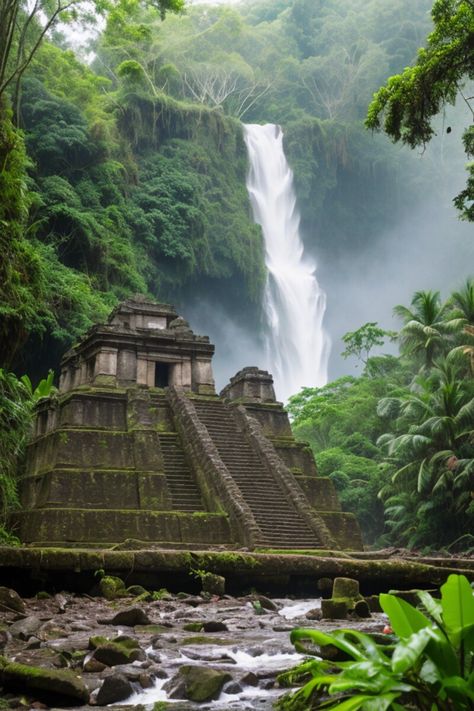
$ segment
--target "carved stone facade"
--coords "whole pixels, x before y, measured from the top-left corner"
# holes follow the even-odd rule
[[[216,395],[212,371],[213,346],[207,337],[196,336],[172,307],[137,298],[123,302],[112,314],[107,324],[94,326],[80,343],[63,356],[59,393],[38,403],[34,430],[21,487],[23,511],[16,516],[21,540],[39,545],[105,546],[130,538],[168,546],[201,548],[211,545],[286,548],[362,548],[362,541],[355,517],[342,512],[331,480],[319,477],[310,447],[294,439],[286,412],[276,400],[271,375],[256,368],[246,368],[233,377],[220,396]]]

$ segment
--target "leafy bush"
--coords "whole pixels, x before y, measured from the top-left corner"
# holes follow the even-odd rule
[[[279,708],[288,711],[315,709],[338,709],[342,711],[402,711],[406,709],[417,709],[423,711],[467,711],[474,707],[474,595],[467,578],[461,575],[451,575],[441,589],[441,600],[436,600],[426,592],[419,591],[418,595],[426,614],[394,595],[380,594],[380,603],[390,622],[397,639],[394,645],[377,645],[371,636],[354,630],[338,630],[328,633],[307,629],[296,629],[291,634],[291,639],[299,652],[314,654],[304,643],[308,643],[323,647],[331,645],[337,648],[348,661],[309,660],[299,667],[299,672],[310,673],[312,678],[298,691],[280,700]]]

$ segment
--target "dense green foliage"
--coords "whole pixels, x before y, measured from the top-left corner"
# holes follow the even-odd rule
[[[474,133],[472,99],[468,81],[474,79],[474,4],[469,0],[435,0],[432,11],[434,28],[427,38],[426,46],[419,50],[416,65],[404,69],[403,73],[391,77],[375,95],[369,109],[366,123],[369,128],[377,129],[381,128],[396,141],[402,141],[413,148],[428,142],[434,136],[433,118],[440,113],[447,104],[454,104],[459,97],[466,103],[468,110],[468,119],[472,124],[466,128],[463,124],[462,140],[468,158],[474,157]],[[455,198],[455,203],[464,219],[474,220],[474,169],[472,163],[468,166],[469,174],[466,188]],[[452,127],[448,126],[446,130],[451,133]]]
[[[30,379],[26,375],[19,379],[12,373],[0,368],[0,543],[13,542],[12,534],[6,529],[8,514],[18,506],[17,479],[18,463],[22,461],[32,420],[33,404],[42,397],[50,396],[53,386],[53,372],[51,371],[46,379],[41,380],[37,387],[33,388]]]
[[[23,185],[21,215],[15,222],[19,236],[7,251],[12,276],[4,280],[2,308],[12,321],[2,320],[8,350],[1,359],[37,376],[56,363],[64,349],[97,318],[102,318],[120,297],[139,291],[182,304],[218,294],[224,310],[232,311],[237,300],[254,328],[260,323],[259,305],[264,277],[260,230],[252,222],[245,182],[247,159],[239,120],[282,122],[288,155],[294,170],[305,233],[327,235],[318,248],[324,256],[353,253],[377,238],[381,228],[416,197],[423,181],[413,190],[411,168],[401,167],[397,153],[383,140],[376,141],[361,127],[367,101],[387,70],[400,70],[413,56],[427,29],[428,0],[412,8],[408,0],[363,2],[287,0],[243,4],[239,6],[191,7],[185,15],[168,14],[162,23],[160,9],[180,10],[180,0],[158,3],[120,1],[96,5],[107,21],[96,41],[93,68],[79,62],[60,36],[44,35],[35,15],[29,20],[22,3],[5,68],[12,77],[4,92],[14,107],[13,118],[23,129],[27,156],[20,133],[10,130],[18,149],[12,152],[8,140],[2,141],[16,172],[10,179]],[[54,2],[46,8],[54,24],[75,19]],[[93,19],[84,15],[88,5],[78,1],[73,8],[81,26]],[[19,42],[28,65],[17,63]],[[9,0],[4,0],[0,7],[11,11]],[[29,29],[21,35],[22,22]]]
[[[308,649],[308,644],[323,647],[331,645],[341,651],[348,661],[330,661],[311,659],[294,671],[293,676],[310,675],[310,680],[297,692],[280,700],[278,707],[287,711],[307,711],[311,709],[339,709],[349,711],[376,709],[382,711],[401,711],[406,708],[424,711],[461,711],[471,709],[474,703],[473,675],[474,671],[474,596],[467,577],[460,575],[451,575],[441,589],[441,600],[434,599],[429,593],[420,591],[418,595],[425,614],[402,599],[390,594],[380,594],[380,603],[396,636],[394,645],[380,645],[369,635],[353,630],[340,630],[330,633],[309,629],[296,629],[291,634],[291,639],[298,651],[312,655],[316,654],[314,647]]]
[[[401,357],[381,356],[368,358],[361,377],[346,377],[319,389],[304,389],[290,400],[289,409],[297,435],[309,441],[316,455],[320,473],[331,478],[339,492],[343,507],[357,514],[367,541],[407,546],[437,547],[450,545],[471,546],[474,541],[465,535],[473,530],[474,510],[472,495],[474,484],[474,383],[472,377],[472,336],[474,296],[474,283],[471,279],[443,304],[438,293],[416,292],[410,308],[399,305],[394,311],[405,320],[399,334]],[[355,334],[368,333],[364,326]],[[352,333],[348,342],[355,342]]]

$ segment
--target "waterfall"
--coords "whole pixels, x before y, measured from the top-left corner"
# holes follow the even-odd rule
[[[249,124],[244,126],[250,165],[247,184],[255,222],[261,225],[264,237],[267,274],[264,298],[266,366],[274,376],[277,398],[286,401],[290,395],[295,394],[304,386],[323,386],[327,381],[327,366],[330,344],[322,326],[326,303],[325,294],[319,286],[315,275],[316,264],[304,254],[303,244],[299,232],[300,217],[296,207],[296,199],[293,187],[293,175],[287,163],[283,148],[283,133],[279,126],[272,124],[261,125]]]

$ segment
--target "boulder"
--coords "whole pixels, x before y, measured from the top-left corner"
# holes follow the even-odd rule
[[[95,701],[97,706],[105,706],[109,704],[119,702],[124,700],[134,693],[134,690],[129,680],[123,674],[113,674],[105,678],[103,683],[98,692]]]
[[[114,666],[120,664],[128,664],[137,661],[144,661],[146,658],[146,653],[139,647],[138,641],[132,638],[123,635],[112,640],[102,637],[91,637],[89,641],[89,647],[94,650],[94,658],[98,661],[108,666]]]
[[[202,630],[207,633],[217,632],[228,631],[228,627],[224,622],[217,620],[211,620],[202,622]]]
[[[60,703],[64,705],[78,705],[78,702],[85,703],[89,700],[89,692],[80,676],[69,670],[59,670],[35,667],[17,663],[7,663],[0,672],[0,678],[5,689],[19,690],[23,693],[31,693],[40,700],[50,705]]]
[[[255,673],[249,671],[243,675],[239,680],[241,684],[252,686],[257,686],[258,684],[258,678]]]
[[[233,679],[229,673],[202,666],[198,666],[184,665],[179,669],[178,673],[174,676],[165,684],[163,688],[168,694],[170,698],[186,699],[197,702],[209,701],[218,697],[225,683]]]
[[[152,623],[145,611],[139,607],[131,607],[118,612],[111,618],[106,618],[98,620],[101,623],[105,624],[129,626],[144,625],[148,625]]]
[[[12,611],[24,614],[26,609],[25,605],[23,601],[19,595],[13,590],[9,588],[5,587],[0,587],[0,610],[10,612],[8,611]]]
[[[102,596],[111,601],[121,597],[126,597],[128,594],[125,587],[125,583],[120,578],[113,576],[104,576],[100,581],[99,586]]]
[[[9,627],[9,631],[13,637],[26,641],[39,630],[39,628],[43,625],[43,621],[34,616],[29,616],[15,622]]]
[[[267,610],[274,611],[278,611],[278,607],[272,600],[267,597],[263,595],[257,595],[257,599],[260,603],[261,607]]]

